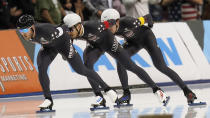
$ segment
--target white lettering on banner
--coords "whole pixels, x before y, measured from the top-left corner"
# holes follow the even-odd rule
[[[17,71],[16,68],[11,60],[10,56],[9,58],[8,56],[7,59],[9,63],[13,70],[14,71],[16,72]]]
[[[2,92],[5,92],[5,90],[4,86],[1,81],[0,79],[0,86],[2,90]]]
[[[24,58],[26,62],[27,63],[30,70],[33,71],[34,69],[32,65],[31,65],[27,56],[24,56]]]
[[[15,62],[19,70],[19,71],[23,71],[23,70],[18,61],[16,57],[13,57],[13,59]]]
[[[6,72],[3,66],[0,64],[1,71],[4,73]]]
[[[5,59],[6,58],[1,57],[1,59],[7,71],[9,72],[8,65]]]
[[[15,57],[15,56],[13,57],[8,57],[4,58],[6,57],[1,57],[0,64],[0,72],[7,73],[5,72],[9,72],[12,70],[14,72],[18,72],[18,71],[22,72],[24,71],[23,69],[24,67],[26,72],[28,70],[32,71],[34,70],[34,69],[32,65],[29,61],[29,58],[27,56],[23,56],[23,59],[22,56]],[[11,70],[10,69],[11,67]]]
[[[2,82],[6,82],[15,81],[24,81],[28,80],[27,76],[24,74],[20,74],[22,75],[14,75],[4,76],[0,76],[0,86],[2,90],[2,92],[5,92],[5,88]]]
[[[2,82],[16,81],[21,80],[28,80],[25,74],[20,74],[22,75],[14,75],[4,76],[0,76]]]
[[[26,71],[28,70],[24,62],[23,61],[21,56],[18,56],[18,57],[20,60]]]

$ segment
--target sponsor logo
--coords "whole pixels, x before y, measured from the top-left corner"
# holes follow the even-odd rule
[[[32,64],[31,60],[28,55],[16,33],[14,29],[9,31],[0,31],[0,35],[3,37],[0,40],[0,49],[1,50],[0,55],[0,95],[11,94],[24,93],[41,91],[41,89],[38,78],[38,74],[34,67],[33,62]],[[3,41],[1,41],[1,40],[5,40]]]
[[[134,32],[131,30],[127,28],[125,28],[124,33],[127,38],[130,38],[134,36]]]
[[[46,38],[41,37],[40,40],[41,44],[48,44],[50,42],[44,39]]]
[[[88,35],[88,40],[91,41],[95,42],[96,41],[100,38],[98,37],[97,36],[90,33]]]

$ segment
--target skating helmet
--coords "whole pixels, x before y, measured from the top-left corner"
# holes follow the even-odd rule
[[[81,20],[80,16],[74,13],[73,13],[66,15],[63,19],[63,20],[66,26],[67,25],[69,28],[81,22]]]
[[[107,9],[103,11],[101,17],[101,22],[102,22],[113,19],[116,20],[120,18],[120,15],[118,11],[114,9]]]
[[[22,15],[18,20],[16,24],[17,28],[22,29],[31,27],[34,23],[35,25],[35,21],[33,17],[34,16],[29,15],[25,14],[27,15]]]

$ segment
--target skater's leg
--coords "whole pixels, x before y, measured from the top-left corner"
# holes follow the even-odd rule
[[[118,75],[120,79],[120,81],[124,91],[123,92],[123,96],[119,98],[119,102],[121,103],[125,103],[129,104],[131,99],[131,95],[128,84],[128,77],[127,72],[125,67],[118,62],[117,63],[117,69]],[[125,43],[124,42],[123,47],[128,53],[129,57],[130,57],[137,53],[141,48],[141,46],[132,45],[127,43]]]
[[[93,68],[95,63],[103,53],[100,49],[96,48],[94,48],[89,46],[84,50],[83,57],[85,66],[89,69],[94,70],[94,68]],[[92,79],[88,77],[88,80],[96,96],[101,96],[103,99],[103,96],[99,87],[99,86],[100,85],[95,82],[90,80]]]
[[[57,53],[58,52],[52,49],[44,48],[43,48],[41,49],[40,50],[37,57],[37,62],[39,74],[39,79],[41,86],[43,90],[44,96],[47,100],[48,99],[52,101],[52,99],[50,91],[50,82],[47,72],[48,67],[54,59],[56,57]]]
[[[123,90],[125,90],[129,89],[128,82],[128,77],[126,69],[122,66],[124,65],[121,65],[118,61],[117,63],[117,70],[120,81],[122,86]]]
[[[145,30],[145,38],[144,36],[145,42],[145,49],[147,50],[151,57],[154,65],[159,71],[165,74],[173,80],[171,81],[174,81],[183,91],[185,96],[187,97],[188,103],[191,103],[195,100],[193,99],[197,99],[196,95],[191,91],[183,81],[178,74],[167,66],[164,60],[163,56],[159,47],[156,40],[154,35],[151,30],[147,30],[146,32]]]
[[[120,79],[120,81],[124,91],[129,91],[128,81],[128,77],[127,73],[126,68],[117,61],[117,69],[118,75]],[[141,48],[140,46],[133,45],[125,43],[124,42],[123,47],[127,52],[129,56],[130,57],[137,53]]]
[[[115,53],[109,51],[108,53],[113,56],[116,60],[128,70],[134,73],[142,80],[153,89],[153,92],[156,92],[159,88],[150,77],[143,69],[135,64],[130,58],[127,52],[125,51],[127,50],[125,50],[119,46],[117,52]]]
[[[145,47],[148,52],[150,55],[152,59],[154,66],[161,72],[165,74],[169,77],[184,91],[184,90],[188,88],[187,87],[186,85],[177,73],[168,67],[165,62],[163,58],[163,56],[161,52],[160,48],[159,48],[154,35],[151,30],[147,30],[146,32],[145,30]]]
[[[110,56],[111,55],[121,64],[127,69],[134,73],[142,80],[153,89],[153,93],[155,93],[158,97],[161,103],[163,103],[164,106],[166,106],[170,97],[167,96],[154,82],[150,77],[143,69],[139,67],[133,62],[131,60],[128,55],[126,51],[120,47],[119,47],[116,53],[109,52]]]
[[[75,53],[73,57],[71,58],[69,58],[67,59],[69,63],[70,63],[72,67],[78,74],[83,75],[89,78],[90,78],[90,80],[99,84],[105,92],[110,90],[111,89],[100,77],[96,72],[92,70],[87,68],[83,63],[81,59],[81,58],[78,53]]]
[[[47,112],[52,111],[53,102],[50,91],[50,82],[47,72],[48,67],[52,61],[53,61],[57,54],[57,51],[53,50],[55,49],[42,48],[39,52],[37,58],[37,62],[39,74],[39,79],[41,86],[42,87],[45,99],[43,103],[37,107],[41,108],[39,109],[41,110],[36,112],[40,113],[39,112],[49,111]]]
[[[123,47],[119,44],[110,30],[107,30],[100,34],[103,35],[99,37],[104,38],[105,41],[106,39],[106,43],[104,44],[109,45],[105,48],[103,49],[113,57],[128,70],[133,72],[134,73],[148,85],[153,89],[153,92],[155,92],[159,89],[158,87],[146,72],[141,68],[136,65],[130,58],[126,50],[122,48]]]
[[[100,77],[96,72],[92,70],[87,68],[82,62],[81,58],[80,58],[79,54],[75,53],[76,54],[72,57],[74,58],[68,59],[68,61],[71,65],[74,70],[81,75],[83,75],[91,79],[89,80],[93,82],[94,82],[98,84],[99,84],[109,97],[112,101],[112,102],[117,103],[118,103],[118,97],[117,93],[110,88]]]
[[[103,90],[108,91],[110,90],[110,88],[100,77],[96,72],[90,69],[89,69],[84,65],[80,56],[75,49],[71,41],[72,40],[63,40],[65,41],[61,44],[63,45],[58,45],[57,48],[58,52],[64,57],[65,57],[68,62],[77,73],[81,75],[85,76],[91,79],[91,81],[93,81],[97,83],[101,86]]]

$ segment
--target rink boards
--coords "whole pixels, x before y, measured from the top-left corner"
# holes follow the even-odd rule
[[[210,71],[209,65],[201,49],[189,28],[187,24],[183,23],[159,23],[155,24],[153,30],[157,38],[158,44],[164,56],[165,61],[169,67],[177,72],[181,77],[185,81],[191,81],[210,78],[209,69]],[[51,89],[54,90],[77,89],[78,88],[89,88],[90,86],[88,82],[85,77],[79,75],[73,71],[66,61],[63,61],[61,56],[59,54],[52,64],[49,70],[49,74],[51,79]],[[108,83],[111,86],[120,86],[120,81],[119,81],[116,69],[116,63],[114,59],[109,55],[105,53],[98,61],[95,65],[95,70],[100,74],[104,81]],[[145,69],[155,82],[161,83],[172,82],[168,77],[161,73],[156,69],[152,63],[151,59],[146,50],[142,50],[137,54],[132,57],[133,61],[141,67]],[[129,85],[144,84],[134,73],[128,72],[129,76]],[[86,46],[86,42],[78,40],[74,42],[76,50],[82,55],[83,51]],[[119,43],[124,40],[118,38]]]
[[[210,77],[210,69],[209,64],[202,51],[197,41],[186,23],[179,22],[181,23],[158,23],[154,24],[153,31],[157,39],[158,44],[163,54],[167,66],[177,72],[184,81],[193,82],[200,82],[197,80],[203,80],[207,82]],[[73,89],[90,88],[90,86],[86,78],[74,72],[68,63],[62,59],[61,55],[57,55],[57,56],[50,66],[48,72],[50,78],[51,90],[57,91]],[[36,44],[34,48],[33,57],[31,55],[28,62],[33,62],[32,67],[35,70],[31,71],[36,74],[33,79],[30,74],[30,67],[27,71],[26,77],[30,79],[26,80],[10,81],[3,81],[2,77],[5,76],[5,72],[1,71],[7,67],[12,70],[9,72],[6,71],[7,76],[12,75],[13,70],[7,59],[7,66],[1,59],[0,64],[1,69],[0,70],[0,95],[12,94],[19,93],[23,93],[40,92],[40,86],[38,82],[38,77],[35,68],[37,69],[36,58],[38,52],[40,48],[40,45]],[[103,79],[106,82],[111,86],[120,86],[120,82],[117,74],[116,67],[116,63],[114,59],[109,55],[105,54],[98,60],[94,67],[97,72]],[[168,84],[172,82],[168,77],[158,71],[154,66],[149,55],[143,48],[142,50],[132,57],[132,59],[136,64],[145,69],[154,81],[158,83]],[[144,84],[134,73],[128,72],[129,78],[129,85],[135,85]],[[82,56],[83,51],[86,46],[86,42],[77,40],[74,41],[74,45],[80,55]],[[16,56],[16,54],[7,53],[3,56],[1,52],[0,54],[1,58],[6,58],[12,56]],[[19,62],[23,69],[20,73],[23,73],[24,69],[24,65],[22,63],[20,59]],[[15,68],[19,69],[17,63],[16,65],[15,60],[11,60],[14,64]],[[28,52],[28,54],[18,55],[17,56],[27,56],[32,54]],[[118,41],[122,43],[123,39],[116,37]],[[7,87],[6,84],[10,85],[13,81],[13,86]],[[20,86],[19,82],[23,82],[23,86]],[[15,52],[20,52],[17,48]],[[34,81],[36,82],[31,82],[30,78]],[[26,87],[27,84],[30,87]],[[12,91],[15,89],[17,91]],[[29,88],[32,86],[32,89]]]

